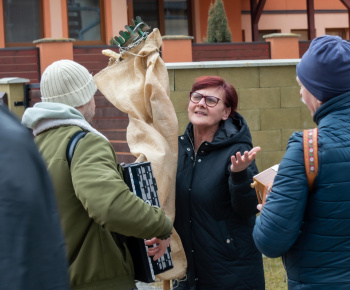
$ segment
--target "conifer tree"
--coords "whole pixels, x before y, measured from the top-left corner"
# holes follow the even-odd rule
[[[215,3],[211,3],[210,6],[208,16],[207,39],[208,42],[231,42],[231,33],[228,24],[227,17],[225,12],[224,5],[222,0],[215,0]]]

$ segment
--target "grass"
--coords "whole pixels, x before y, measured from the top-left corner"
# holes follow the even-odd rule
[[[266,290],[286,290],[287,288],[287,282],[284,281],[288,279],[286,278],[285,271],[281,258],[276,258],[270,259],[272,258],[263,257],[264,268],[265,280]]]

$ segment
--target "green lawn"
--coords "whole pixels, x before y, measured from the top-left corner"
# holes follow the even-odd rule
[[[282,290],[287,289],[287,282],[284,281],[287,280],[283,264],[281,258],[275,258],[273,259],[265,257],[263,259],[264,264],[265,282],[266,286],[266,290]]]

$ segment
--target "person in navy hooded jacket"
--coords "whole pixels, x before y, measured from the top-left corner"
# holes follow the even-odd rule
[[[281,162],[271,191],[256,223],[253,233],[253,238],[258,249],[268,257],[277,257],[281,256],[287,272],[289,289],[315,289],[320,290],[327,289],[350,289],[350,43],[336,36],[324,36],[315,38],[297,66],[297,81],[300,86],[300,93],[303,101],[309,109],[318,128],[318,158],[319,162],[318,173],[310,192],[304,164],[303,141],[302,132],[295,132],[289,140],[286,152]]]

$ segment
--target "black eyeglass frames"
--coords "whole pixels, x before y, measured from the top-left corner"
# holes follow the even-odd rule
[[[201,94],[197,92],[190,92],[190,101],[196,104],[200,102],[203,97],[205,100],[206,105],[209,107],[215,107],[218,103],[220,101],[224,102],[225,105],[227,106],[227,105],[224,101],[219,98],[212,96],[206,96]]]

